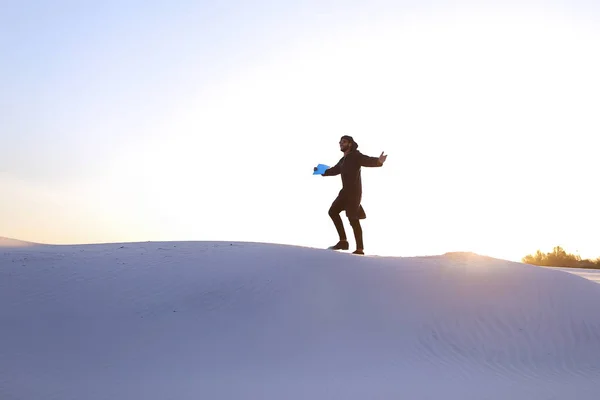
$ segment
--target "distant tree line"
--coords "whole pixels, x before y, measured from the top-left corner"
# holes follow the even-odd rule
[[[578,255],[568,253],[560,246],[554,247],[552,252],[544,253],[539,250],[534,254],[523,257],[523,263],[542,266],[557,267],[584,268],[600,269],[600,258],[593,260],[587,259],[583,259]]]

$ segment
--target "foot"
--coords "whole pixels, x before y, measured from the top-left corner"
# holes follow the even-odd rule
[[[357,249],[352,253],[355,254],[360,255],[364,255],[364,250],[362,249]]]
[[[336,245],[329,247],[329,249],[336,250],[348,250],[349,248],[349,244],[347,240],[340,240]]]

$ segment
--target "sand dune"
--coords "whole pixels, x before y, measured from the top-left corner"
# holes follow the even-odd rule
[[[5,237],[0,236],[0,248],[6,248],[25,247],[39,245],[38,243],[24,241]]]
[[[573,268],[553,268],[555,269],[574,274],[588,279],[595,282],[600,283],[600,269]]]
[[[342,399],[597,399],[600,392],[600,285],[566,272],[466,254],[413,258],[362,257],[322,250],[266,244],[207,242],[113,244],[3,249],[0,259],[0,399],[8,399]]]

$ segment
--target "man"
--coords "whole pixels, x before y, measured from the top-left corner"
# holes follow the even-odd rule
[[[343,135],[339,142],[340,150],[345,154],[336,165],[326,170],[322,176],[335,176],[341,174],[342,184],[342,188],[337,197],[333,202],[329,210],[329,215],[333,221],[339,236],[339,243],[329,248],[336,250],[348,250],[349,246],[340,213],[345,210],[351,226],[352,226],[356,242],[356,250],[352,253],[364,255],[364,249],[361,224],[360,226],[360,219],[366,219],[366,214],[361,204],[362,192],[361,167],[381,167],[386,160],[387,156],[382,152],[378,158],[364,155],[358,151],[358,145],[351,136]]]

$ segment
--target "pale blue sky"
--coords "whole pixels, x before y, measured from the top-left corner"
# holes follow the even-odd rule
[[[2,51],[10,62],[0,64],[3,86],[2,103],[7,105],[1,127],[1,132],[10,132],[2,159],[10,173],[25,179],[42,180],[86,179],[86,171],[101,167],[101,162],[121,141],[144,139],[152,129],[153,118],[176,108],[190,96],[200,93],[208,85],[221,81],[306,39],[315,41],[321,34],[326,36],[339,27],[365,24],[371,15],[380,18],[392,2],[316,1],[294,3],[265,1],[256,2],[234,1],[172,1],[164,2],[130,1],[83,2],[78,1],[12,2],[2,12]],[[411,9],[405,5],[392,8],[397,12]]]
[[[567,2],[337,1],[271,2],[13,1],[3,2],[0,14],[0,196],[0,235],[56,243],[134,240],[253,240],[324,246],[337,239],[326,212],[340,185],[339,179],[317,180],[309,174],[316,163],[333,163],[340,157],[336,143],[343,133],[355,136],[365,153],[376,156],[384,149],[390,156],[384,169],[365,172],[365,243],[382,253],[415,254],[466,249],[511,257],[559,243],[590,256],[600,256],[586,227],[598,225],[595,153],[600,61],[595,50],[600,36],[598,3],[590,1]],[[558,181],[590,191],[583,199],[558,193],[551,186]],[[557,226],[546,219],[554,212],[564,221]],[[505,250],[496,242],[507,239]],[[538,186],[549,188],[543,197]],[[531,227],[521,224],[528,215]]]

